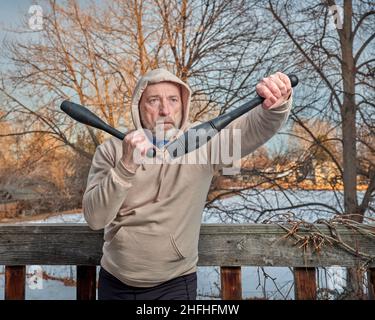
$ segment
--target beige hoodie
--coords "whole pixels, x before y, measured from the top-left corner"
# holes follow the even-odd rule
[[[135,174],[128,171],[120,160],[122,155],[122,142],[116,138],[110,138],[98,147],[93,158],[86,189],[83,199],[83,212],[88,225],[93,229],[104,229],[103,256],[101,260],[101,266],[125,284],[138,287],[152,287],[176,277],[195,272],[198,259],[198,246],[201,218],[210,184],[215,171],[224,167],[223,163],[211,164],[209,150],[207,163],[199,164],[145,164],[138,168]],[[228,129],[241,129],[241,156],[249,154],[269,139],[277,132],[287,119],[292,103],[290,98],[284,105],[269,111],[258,107],[237,119],[229,125]],[[135,127],[141,128],[138,106],[142,93],[148,84],[169,81],[180,84],[182,88],[183,114],[182,129],[185,130],[194,125],[188,122],[191,93],[189,87],[175,76],[163,69],[156,69],[148,73],[139,80],[134,92],[132,102],[132,115]],[[221,132],[205,146],[220,143]]]

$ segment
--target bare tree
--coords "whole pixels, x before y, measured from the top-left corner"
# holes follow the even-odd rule
[[[104,135],[99,131],[77,124],[57,109],[63,99],[70,99],[90,108],[112,126],[128,129],[132,127],[130,119],[130,98],[136,81],[140,75],[155,67],[164,67],[174,72],[192,86],[194,92],[191,116],[192,121],[205,119],[231,108],[254,92],[255,81],[265,74],[262,64],[272,44],[256,33],[258,21],[256,14],[252,13],[253,5],[245,1],[232,2],[227,0],[201,1],[196,0],[184,1],[165,0],[161,1],[136,0],[128,1],[108,1],[100,5],[92,3],[83,7],[73,0],[62,2],[47,0],[43,3],[45,11],[43,30],[36,36],[25,42],[14,39],[3,44],[3,52],[10,63],[10,70],[2,70],[0,92],[7,101],[4,111],[4,121],[11,120],[13,125],[2,135],[19,137],[19,141],[31,148],[27,141],[35,141],[33,136],[50,140],[54,148],[69,147],[88,163],[97,145],[103,141]],[[259,55],[254,55],[253,50],[258,50]]]
[[[305,103],[293,112],[293,120],[299,124],[321,149],[336,165],[344,186],[343,205],[343,213],[351,219],[362,222],[366,212],[370,213],[375,211],[371,204],[371,200],[375,192],[375,163],[368,156],[364,162],[363,156],[357,152],[357,144],[364,154],[368,154],[373,146],[365,139],[361,138],[360,132],[366,132],[365,137],[369,134],[374,135],[373,117],[374,107],[373,101],[374,97],[374,48],[373,43],[375,36],[371,29],[374,22],[375,12],[368,1],[358,1],[354,4],[350,1],[344,1],[342,8],[334,1],[329,0],[318,3],[308,1],[294,9],[295,1],[280,2],[268,1],[267,8],[289,42],[289,46],[296,60],[295,68],[300,72],[303,84],[316,89],[325,95],[316,103],[311,104],[340,129],[340,137],[334,139],[340,143],[341,154],[334,154],[301,120],[302,114],[313,114],[313,110]],[[361,279],[356,270],[349,270],[349,282],[351,288],[358,296],[362,296],[361,287]],[[359,177],[364,177],[368,185],[361,200],[359,199],[358,186]]]

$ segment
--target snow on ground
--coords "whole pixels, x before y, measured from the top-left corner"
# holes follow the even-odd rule
[[[82,213],[76,213],[72,214],[67,214],[52,216],[43,219],[35,220],[31,220],[26,222],[27,224],[46,223],[86,223],[86,222]],[[14,224],[25,224],[25,222],[20,221],[22,222],[11,223]]]
[[[221,223],[250,222],[256,220],[257,214],[249,214],[249,209],[266,208],[276,203],[280,206],[284,206],[291,202],[298,204],[304,201],[314,202],[318,200],[337,208],[337,201],[332,192],[308,191],[303,191],[286,195],[282,193],[268,190],[258,194],[250,190],[244,197],[238,196],[217,201],[216,205],[233,213],[232,218],[223,220],[219,211],[212,209],[205,210],[202,219],[202,223]],[[293,280],[293,274],[289,268],[273,267],[251,267],[243,266],[242,275],[243,298],[294,299]],[[27,266],[28,276],[26,290],[26,299],[51,299],[68,300],[77,298],[75,286],[64,285],[62,280],[42,280],[42,289],[39,282],[36,286],[32,281],[33,270],[38,269],[38,266]],[[198,267],[198,299],[214,299],[219,297],[220,279],[218,267]],[[318,285],[340,293],[345,283],[345,269],[340,267],[333,267],[318,270]],[[42,271],[50,276],[62,279],[76,279],[76,273],[75,266],[39,266]],[[76,213],[52,216],[41,220],[28,221],[27,223],[86,223],[82,213]],[[295,217],[309,221],[314,221],[318,218],[329,218],[330,214],[326,210],[320,211],[321,207],[313,206],[307,209],[296,209],[291,211]],[[4,299],[4,273],[3,266],[0,266],[0,299]],[[262,220],[272,217],[269,215],[263,215]],[[284,211],[290,213],[290,209]]]
[[[334,210],[343,212],[341,205],[343,202],[343,194],[339,192],[312,190],[296,190],[298,191],[287,190],[283,192],[274,190],[262,190],[253,189],[244,191],[239,195],[216,201],[213,208],[206,209],[203,222],[210,223],[228,223],[261,222],[269,219],[274,220],[281,219],[281,216],[287,214],[295,220],[303,220],[311,222],[324,218],[329,220],[333,215]],[[358,192],[358,196],[359,202],[363,198],[364,192]],[[293,206],[303,205],[309,204],[309,206],[293,208]],[[275,212],[273,209],[275,208],[286,208]]]

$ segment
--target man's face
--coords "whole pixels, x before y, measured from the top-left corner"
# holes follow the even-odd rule
[[[140,116],[143,127],[150,130],[154,133],[160,129],[164,129],[165,134],[169,131],[175,131],[180,128],[183,113],[182,106],[182,102],[180,88],[178,85],[171,82],[161,82],[156,84],[151,84],[147,86],[142,95],[140,103]]]

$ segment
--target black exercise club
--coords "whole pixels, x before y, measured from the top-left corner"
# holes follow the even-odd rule
[[[257,96],[257,97],[242,105],[234,110],[217,117],[192,128],[187,131],[177,139],[168,145],[166,148],[171,157],[172,158],[176,158],[197,149],[206,143],[215,135],[233,121],[245,113],[251,110],[263,102],[264,98]],[[85,107],[81,105],[66,100],[61,103],[60,108],[73,119],[79,122],[96,128],[104,131],[116,137],[121,140],[123,140],[126,134],[123,133],[108,125],[97,116]],[[191,143],[189,140],[189,132],[194,129],[198,134],[194,136],[195,138],[195,143]],[[298,78],[294,75],[289,75],[292,87],[295,87],[298,83]],[[146,156],[154,157],[156,153],[154,149],[149,149]]]

